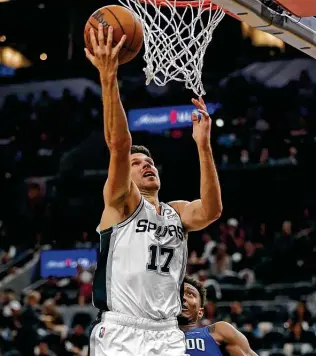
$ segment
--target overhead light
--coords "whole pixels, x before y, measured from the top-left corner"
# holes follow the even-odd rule
[[[224,125],[224,123],[223,119],[219,118],[216,120],[216,126],[221,127],[225,126]]]
[[[39,10],[40,9],[44,9],[45,8],[45,4],[41,3],[38,5]]]
[[[1,35],[0,38],[0,42],[5,42],[6,40],[6,36],[5,35]]]
[[[5,65],[10,68],[18,68],[27,67],[31,65],[30,61],[27,60],[23,55],[23,54],[16,50],[10,47],[3,47],[5,48],[0,48],[0,63]]]
[[[46,60],[48,56],[47,55],[46,53],[42,53],[40,56],[40,59],[44,61]]]

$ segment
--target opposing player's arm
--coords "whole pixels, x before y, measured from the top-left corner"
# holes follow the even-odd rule
[[[209,326],[209,330],[214,339],[217,343],[226,345],[226,349],[231,356],[258,356],[251,348],[247,339],[244,335],[228,323],[224,322],[219,322]]]

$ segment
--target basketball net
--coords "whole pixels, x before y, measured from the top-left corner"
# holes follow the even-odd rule
[[[185,87],[192,90],[198,96],[206,94],[202,82],[202,70],[204,62],[204,57],[208,44],[212,41],[213,32],[226,13],[220,8],[214,7],[209,0],[185,1],[153,0],[118,0],[121,4],[133,11],[142,23],[144,32],[144,39],[145,51],[144,58],[147,64],[144,70],[146,77],[146,86],[153,80],[158,86],[163,86],[172,80],[185,83]]]

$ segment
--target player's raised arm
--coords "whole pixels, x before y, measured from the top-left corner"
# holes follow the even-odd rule
[[[102,96],[104,111],[104,135],[106,143],[110,151],[110,164],[108,174],[108,178],[104,190],[104,199],[107,206],[116,207],[122,205],[123,200],[130,192],[132,187],[132,183],[130,175],[130,152],[132,141],[125,113],[120,98],[117,79],[118,61],[118,55],[120,50],[125,42],[126,36],[124,35],[116,46],[112,48],[113,28],[110,26],[108,30],[107,42],[105,43],[103,31],[103,25],[99,23],[98,30],[98,34],[97,39],[92,28],[89,32],[94,54],[91,54],[88,49],[85,49],[86,55],[93,65],[99,70],[102,90]]]
[[[210,325],[209,329],[210,333],[213,337],[218,343],[226,345],[226,349],[231,356],[258,356],[251,348],[247,339],[245,336],[231,325],[223,321]]]
[[[193,99],[192,100],[201,115],[200,121],[195,113],[192,115],[193,129],[193,137],[197,146],[200,164],[200,199],[191,202],[181,201],[177,201],[170,203],[179,213],[183,224],[187,231],[201,230],[220,217],[222,212],[221,190],[211,148],[211,141],[210,137],[211,127],[211,119],[208,114],[206,106],[202,98],[200,96],[199,100]]]

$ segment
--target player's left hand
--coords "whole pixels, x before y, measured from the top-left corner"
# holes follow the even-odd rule
[[[212,121],[207,111],[206,105],[201,96],[198,100],[194,98],[192,99],[192,103],[196,106],[197,110],[201,115],[200,120],[197,113],[192,113],[193,132],[192,134],[193,138],[198,146],[204,147],[210,144],[210,139],[211,125]]]

